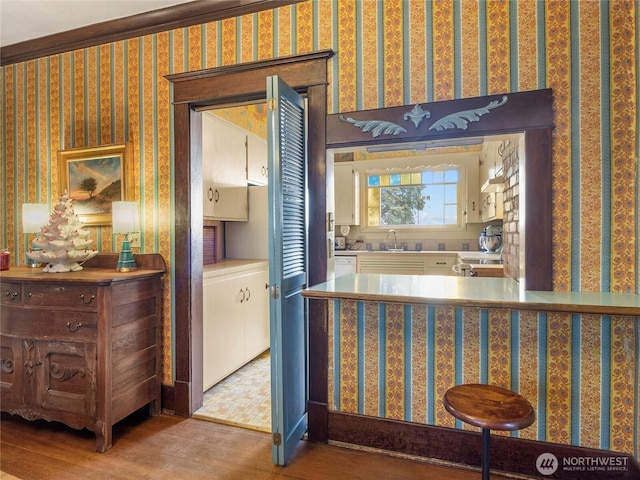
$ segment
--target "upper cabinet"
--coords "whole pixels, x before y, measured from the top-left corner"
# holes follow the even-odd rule
[[[353,162],[336,162],[334,168],[335,213],[335,225],[360,225],[359,190],[359,175],[354,171]]]
[[[203,140],[202,150],[203,168],[203,213],[205,218],[216,220],[229,220],[244,221],[248,220],[247,181],[247,136],[241,129],[216,117],[208,112],[204,112],[202,116]]]
[[[247,182],[252,185],[266,185],[268,182],[268,172],[267,143],[265,139],[250,133],[247,133]]]
[[[486,141],[483,146],[483,157],[481,162],[479,179],[480,183],[480,221],[484,222],[503,219],[503,183],[504,183],[502,157],[500,153],[504,141],[500,140],[497,141]]]

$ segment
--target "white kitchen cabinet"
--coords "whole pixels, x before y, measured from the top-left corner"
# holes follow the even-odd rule
[[[221,186],[213,184],[211,185],[205,185],[203,213],[204,217],[209,219],[225,221],[248,221],[248,190],[246,186],[242,187]]]
[[[457,259],[456,253],[421,253],[405,252],[391,253],[377,252],[369,254],[359,254],[357,262],[357,273],[390,274],[413,275],[454,275],[452,268]]]
[[[457,261],[457,254],[428,254],[425,273],[431,275],[448,275],[446,276],[454,275],[453,266]]]
[[[482,221],[489,221],[501,219],[503,218],[503,195],[502,191],[497,191],[493,192],[482,193]]]
[[[267,143],[265,139],[249,133],[247,136],[247,183],[254,185],[267,185],[268,181],[268,172]]]
[[[503,215],[503,180],[502,173],[503,171],[502,158],[499,152],[504,141],[494,141],[492,142],[486,142],[483,146],[483,158],[480,168],[480,221],[484,222],[501,219]]]
[[[269,348],[269,312],[268,279],[268,261],[229,260],[204,269],[203,282],[203,391],[205,391]]]
[[[247,211],[246,150],[246,134],[239,128],[230,124],[208,112],[204,112],[202,116],[202,149],[203,171],[202,175],[203,187],[203,214],[205,218],[216,220],[227,220],[246,221],[248,217]]]
[[[335,215],[335,225],[360,225],[359,176],[354,170],[353,162],[336,162],[334,166]]]

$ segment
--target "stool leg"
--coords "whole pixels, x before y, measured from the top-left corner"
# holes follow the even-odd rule
[[[482,470],[482,480],[490,480],[490,429],[482,429],[482,454],[481,458]]]

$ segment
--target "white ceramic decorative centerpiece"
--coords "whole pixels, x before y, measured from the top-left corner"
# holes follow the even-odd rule
[[[83,229],[83,225],[75,213],[71,201],[66,191],[60,198],[59,202],[54,208],[48,223],[44,225],[32,244],[41,250],[32,249],[26,254],[30,259],[47,264],[42,272],[56,273],[83,270],[79,263],[94,257],[99,251],[87,249],[91,242],[89,230]]]

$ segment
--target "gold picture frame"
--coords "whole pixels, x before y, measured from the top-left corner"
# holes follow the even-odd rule
[[[95,147],[64,150],[58,151],[60,194],[67,192],[73,203],[75,213],[85,225],[108,225],[112,224],[111,213],[111,202],[116,201],[123,201],[130,200],[132,195],[132,171],[129,164],[131,156],[131,143],[104,145]]]

